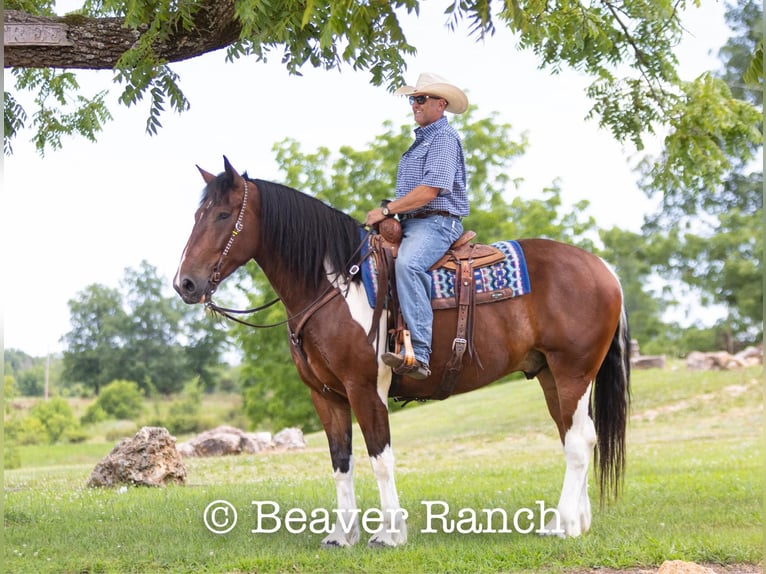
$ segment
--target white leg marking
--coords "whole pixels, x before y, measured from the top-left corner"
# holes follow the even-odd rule
[[[566,464],[566,470],[561,495],[557,509],[560,525],[557,527],[555,518],[545,526],[550,534],[575,537],[589,530],[591,522],[591,510],[588,492],[588,467],[596,440],[595,427],[588,413],[591,384],[587,389],[579,401],[573,417],[572,427],[566,432],[563,447]]]
[[[394,478],[394,456],[389,444],[380,455],[371,458],[371,466],[378,483],[381,502],[381,528],[370,538],[369,546],[386,546],[391,547],[405,544],[407,540],[407,527],[406,523],[407,511],[400,506]]]
[[[345,547],[354,545],[359,539],[359,510],[356,504],[353,476],[353,456],[349,462],[349,470],[345,473],[336,471],[334,475],[336,485],[337,509],[338,515],[332,532],[322,540],[322,546],[331,547],[339,546]]]

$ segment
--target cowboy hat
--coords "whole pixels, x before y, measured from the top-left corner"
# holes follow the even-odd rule
[[[448,104],[445,110],[455,114],[460,114],[466,111],[468,104],[468,100],[466,94],[460,89],[443,78],[433,73],[421,73],[415,86],[404,86],[393,92],[397,95],[404,95],[408,96],[421,94],[437,96],[446,100]]]

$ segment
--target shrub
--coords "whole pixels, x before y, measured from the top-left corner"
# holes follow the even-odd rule
[[[58,442],[62,437],[65,432],[76,427],[77,425],[72,409],[66,401],[58,396],[46,401],[41,401],[34,405],[30,411],[29,418],[37,419],[45,429],[48,439],[51,444]]]
[[[83,425],[94,424],[104,421],[108,418],[107,414],[98,402],[95,402],[87,407],[86,411],[81,418],[79,422]]]
[[[8,470],[20,468],[21,464],[19,452],[14,443],[6,438],[4,441],[3,448],[4,470]]]
[[[29,416],[21,418],[16,418],[5,423],[5,431],[7,439],[13,440],[17,445],[27,445],[42,444],[46,442],[48,438],[46,429],[40,420],[35,417]]]
[[[85,431],[79,427],[74,427],[66,430],[63,434],[63,440],[69,443],[82,443],[90,438],[90,434]]]
[[[124,380],[115,380],[104,387],[101,391],[95,404],[96,404],[108,415],[114,418],[119,419],[131,420],[138,417],[141,413],[143,406],[143,396],[136,382]]]

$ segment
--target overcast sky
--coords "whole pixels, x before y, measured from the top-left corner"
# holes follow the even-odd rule
[[[289,77],[276,56],[267,64],[246,60],[226,64],[224,50],[173,66],[192,107],[186,114],[164,114],[159,135],[151,137],[143,133],[148,108],[112,105],[113,120],[95,144],[79,139],[64,140],[64,149],[39,157],[30,141],[31,132],[23,132],[14,142],[14,155],[4,160],[3,213],[4,345],[38,356],[63,350],[60,339],[70,328],[67,302],[92,282],[116,288],[126,267],[137,267],[144,258],[171,282],[189,232],[203,183],[194,164],[214,173],[222,171],[222,155],[226,154],[235,168],[257,178],[279,180],[271,147],[286,137],[298,140],[306,153],[324,145],[335,151],[342,145],[364,148],[390,119],[396,126],[413,122],[408,102],[370,84],[367,73],[305,69],[302,77]],[[438,73],[466,90],[479,118],[497,111],[500,121],[512,124],[514,133],[528,132],[530,151],[513,165],[511,176],[526,180],[520,193],[531,199],[558,177],[567,204],[587,199],[600,227],[616,226],[637,231],[651,204],[637,188],[633,168],[640,157],[585,118],[590,106],[584,92],[590,79],[567,70],[556,76],[537,69],[534,56],[516,51],[513,37],[503,28],[482,44],[445,29],[442,3],[424,2],[420,20],[406,19],[405,32],[419,53],[408,60],[407,82],[414,84],[421,70]],[[729,38],[721,2],[705,2],[703,8],[692,8],[683,18],[688,34],[678,49],[682,77],[689,80],[718,66],[717,49]],[[111,87],[111,72],[83,72],[79,77],[86,93]],[[9,72],[4,77],[6,89],[14,89]],[[657,142],[649,142],[649,150],[659,150]]]

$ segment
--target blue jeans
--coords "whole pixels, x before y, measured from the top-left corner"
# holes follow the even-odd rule
[[[431,350],[433,313],[431,305],[431,276],[428,269],[445,254],[453,242],[457,240],[463,232],[463,226],[459,219],[440,215],[435,215],[423,219],[411,218],[402,222],[403,237],[395,264],[396,282],[401,311],[411,335],[415,357],[425,364],[429,363]]]

